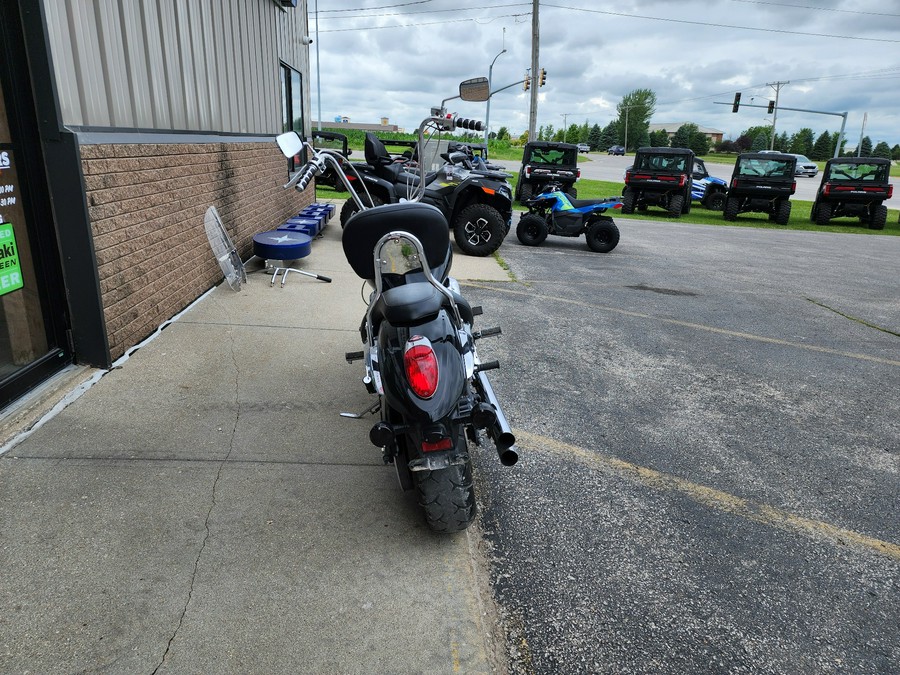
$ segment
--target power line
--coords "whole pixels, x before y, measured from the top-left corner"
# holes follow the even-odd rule
[[[375,11],[383,9],[389,9],[415,5],[426,4],[434,1],[432,0],[417,0],[410,2],[378,7],[368,8],[361,7],[361,8],[340,9],[326,10],[319,10],[319,14],[330,13],[337,13],[359,11]]]
[[[731,0],[734,2],[740,2],[748,4],[768,5],[791,8],[846,13],[851,14],[894,17],[900,17],[900,14],[885,13],[856,10],[850,10],[826,7],[803,5],[796,5],[784,3],[773,2],[762,0]]]
[[[406,24],[398,24],[387,26],[372,26],[349,28],[320,30],[319,33],[366,31],[399,28],[411,28],[463,22],[477,22],[481,19],[486,19],[488,23],[501,18],[518,17],[530,15],[530,13],[499,15],[492,15],[488,17],[475,17],[460,19],[449,19],[441,21]]]
[[[900,40],[883,38],[875,38],[794,31],[781,29],[752,27],[670,18],[666,18],[590,9],[549,4],[545,4],[544,7],[614,16],[626,18],[632,18],[673,23],[740,30],[818,37],[891,43],[900,43]]]

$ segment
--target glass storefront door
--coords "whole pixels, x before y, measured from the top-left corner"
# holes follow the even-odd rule
[[[0,410],[38,383],[71,362],[61,319],[65,316],[62,286],[49,201],[39,139],[23,115],[33,114],[29,96],[18,87],[11,86],[10,69],[0,73],[0,141]]]

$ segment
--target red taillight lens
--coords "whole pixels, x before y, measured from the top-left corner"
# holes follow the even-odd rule
[[[888,188],[887,197],[888,199],[892,198],[893,190],[893,184],[889,184]]]
[[[406,376],[412,390],[420,398],[427,399],[433,396],[437,388],[439,372],[437,359],[431,344],[427,338],[420,336],[413,336],[406,344],[404,354],[404,363],[406,371]]]
[[[444,438],[435,442],[430,442],[424,441],[422,444],[422,448],[423,452],[430,452],[451,449],[453,446],[452,439],[448,438]]]

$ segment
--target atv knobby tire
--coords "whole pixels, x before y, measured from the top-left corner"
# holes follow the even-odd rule
[[[885,226],[887,217],[887,207],[884,205],[877,205],[872,208],[872,214],[868,225],[870,229],[877,230],[883,230]]]
[[[617,245],[620,238],[620,234],[618,229],[614,222],[609,218],[597,218],[590,223],[586,232],[586,242],[588,246],[592,251],[602,253],[607,253],[613,250]]]
[[[549,229],[545,218],[535,213],[522,214],[517,226],[516,235],[519,240],[523,245],[530,246],[537,246],[544,242],[548,235]]]
[[[827,225],[831,219],[832,213],[832,204],[827,202],[821,202],[816,209],[816,224],[822,226]]]
[[[529,183],[523,183],[521,186],[518,197],[519,201],[523,203],[528,200],[531,199],[534,193],[533,190],[533,186]]]
[[[453,227],[455,241],[461,250],[468,255],[485,257],[492,254],[499,248],[507,232],[503,218],[498,210],[486,204],[476,203],[468,206],[461,211],[454,220]]]
[[[725,202],[723,213],[724,220],[729,221],[735,221],[740,207],[740,201],[738,198],[728,197]]]
[[[775,222],[778,225],[788,225],[792,208],[792,203],[787,199],[779,201],[776,205]]]
[[[418,494],[419,505],[423,508],[427,525],[433,532],[448,533],[463,531],[473,522],[477,511],[474,489],[471,458],[462,465],[452,465],[443,469],[432,471],[413,471],[413,478]]]
[[[623,193],[622,206],[621,210],[623,214],[632,214],[634,211],[637,197],[636,193],[627,188]]]
[[[676,218],[680,217],[684,208],[684,196],[679,194],[680,195],[674,195],[669,198],[667,212],[670,217]]]
[[[341,210],[340,215],[340,221],[342,229],[346,226],[347,221],[360,209],[352,197],[346,201]],[[363,203],[371,207],[383,205],[384,201],[379,197],[375,195],[371,195],[371,201],[363,191],[359,196]]]
[[[726,200],[726,196],[725,192],[718,190],[710,193],[706,198],[703,205],[709,210],[718,211],[723,211]]]

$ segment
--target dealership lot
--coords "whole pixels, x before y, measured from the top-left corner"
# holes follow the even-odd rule
[[[509,284],[478,284],[466,294],[485,308],[485,321],[503,326],[504,337],[480,349],[503,364],[494,383],[522,445],[520,465],[507,470],[484,452],[479,465],[484,511],[482,525],[491,559],[491,578],[502,613],[514,672],[882,672],[900,663],[897,596],[900,573],[900,513],[897,500],[900,465],[900,305],[895,274],[900,242],[897,238],[720,227],[623,219],[621,245],[608,255],[590,254],[580,240],[551,239],[539,248],[527,248],[510,239],[500,251],[517,281]]]

